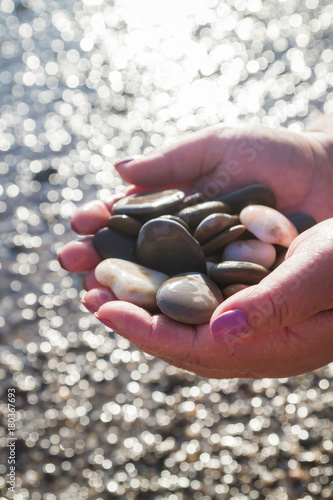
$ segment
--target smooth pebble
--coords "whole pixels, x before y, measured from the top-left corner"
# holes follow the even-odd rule
[[[189,324],[200,324],[209,322],[212,314],[216,308],[223,300],[223,296],[217,285],[204,274],[196,273],[189,273],[180,275],[167,280],[158,291],[157,296],[157,302],[158,306],[163,313],[169,317],[177,321]]]
[[[138,236],[137,247],[137,257],[139,263],[150,268],[163,272],[171,276],[185,272],[197,272],[206,273],[206,266],[204,254],[199,244],[184,227],[177,222],[160,217],[146,222],[142,227]]]
[[[252,239],[250,240],[240,240],[232,242],[225,247],[222,257],[223,260],[232,261],[252,262],[263,266],[266,268],[270,268],[274,264],[276,257],[276,249],[272,244],[261,241],[261,240]]]
[[[136,244],[137,238],[126,233],[110,228],[103,228],[96,233],[93,239],[93,243],[97,251],[102,258],[102,259],[113,258],[117,258],[126,260],[136,262]]]
[[[230,207],[226,204],[222,202],[218,201],[207,201],[209,202],[200,203],[195,205],[189,206],[179,211],[176,215],[184,220],[188,225],[193,232],[201,222],[209,215],[215,213],[226,213],[230,212]]]
[[[211,240],[206,243],[202,246],[203,251],[205,256],[210,256],[221,252],[224,247],[228,244],[240,237],[246,230],[245,226],[240,224],[232,227],[222,232]]]
[[[124,214],[138,219],[142,221],[146,221],[153,217],[157,217],[161,215],[174,213],[173,212],[178,208],[185,196],[183,191],[176,189],[166,189],[168,190],[163,190],[130,195],[121,199],[114,204],[112,208],[113,214]]]
[[[119,300],[127,301],[150,310],[156,310],[156,295],[159,288],[170,276],[135,263],[115,258],[111,258],[103,261],[95,268],[95,276],[98,282],[107,287],[109,287]]]
[[[201,244],[205,243],[214,237],[222,231],[229,228],[234,225],[239,224],[239,220],[238,216],[228,214],[220,213],[213,213],[205,218],[197,227],[193,235],[194,238]]]
[[[246,206],[255,204],[268,206],[274,208],[276,207],[276,198],[274,192],[268,187],[264,185],[258,184],[253,184],[255,185],[250,185],[231,192],[218,198],[217,199],[229,205],[231,209],[231,214],[237,214]]]
[[[260,265],[248,262],[226,261],[215,265],[210,269],[208,274],[210,278],[223,288],[229,285],[237,284],[241,283],[245,285],[253,285],[258,283],[270,273],[267,269]]]
[[[275,209],[261,205],[249,205],[242,210],[239,216],[242,224],[259,239],[266,242],[283,246],[289,247],[293,240],[297,237],[298,233],[295,227],[289,219]]]

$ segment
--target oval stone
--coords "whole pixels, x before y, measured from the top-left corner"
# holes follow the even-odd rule
[[[256,263],[266,268],[270,268],[274,264],[276,257],[276,249],[272,244],[257,240],[252,239],[250,240],[241,240],[232,242],[225,247],[222,257],[223,260],[232,261],[239,261]]]
[[[228,214],[220,213],[215,213],[208,216],[199,224],[194,233],[193,236],[198,242],[202,244],[206,242],[214,237],[222,231],[229,228],[234,225],[239,224],[239,220],[238,216]]]
[[[238,292],[244,289],[249,287],[249,285],[247,285],[238,283],[236,284],[230,285],[224,288],[223,287],[222,293],[225,300],[233,295]]]
[[[137,247],[137,254],[138,262],[145,266],[165,273],[171,276],[185,272],[189,272],[194,271],[202,273],[206,273],[206,266],[204,254],[199,244],[183,226],[172,220],[161,218],[156,218],[145,223],[142,227],[138,236]]]
[[[166,189],[168,190],[163,190],[130,195],[121,199],[114,204],[112,208],[113,214],[124,214],[145,221],[153,217],[156,217],[160,215],[173,213],[178,207],[186,195],[183,191],[176,189]]]
[[[224,247],[228,244],[235,240],[239,237],[245,232],[246,228],[242,225],[236,225],[224,231],[211,240],[206,243],[202,246],[203,251],[205,256],[210,256],[215,254],[221,252]]]
[[[305,214],[293,214],[286,217],[290,220],[297,230],[299,234],[314,226],[317,222],[316,221],[312,216]]]
[[[237,214],[244,208],[249,205],[255,204],[268,206],[274,208],[276,207],[276,197],[273,191],[268,187],[264,185],[260,184],[253,184],[255,185],[250,185],[221,196],[217,198],[218,200],[228,204],[230,206],[232,214]]]
[[[112,258],[117,258],[126,260],[136,262],[136,244],[137,238],[128,234],[119,231],[115,229],[103,228],[94,235],[93,242],[96,250],[103,259]]]
[[[95,268],[95,276],[98,282],[104,286],[109,287],[119,300],[127,301],[150,310],[156,310],[156,295],[159,288],[169,277],[165,274],[147,268],[138,264],[119,259],[111,258],[103,261]]]
[[[213,266],[209,271],[209,277],[221,287],[224,288],[229,285],[241,283],[245,285],[253,285],[258,283],[269,274],[269,271],[264,267],[257,264],[246,262],[226,261]]]
[[[161,218],[174,221],[178,223],[184,227],[188,232],[189,230],[189,228],[186,222],[182,219],[174,215],[163,215],[158,218]]]
[[[108,228],[117,230],[133,236],[137,236],[143,224],[133,218],[123,214],[116,215],[111,216],[107,223]]]
[[[222,294],[217,285],[204,274],[196,273],[178,275],[170,279],[165,282],[158,291],[157,296],[157,304],[161,311],[167,316],[179,322],[190,324],[200,324],[209,322],[212,314],[217,307],[223,300]]]
[[[220,201],[209,201],[207,202],[201,203],[187,207],[179,211],[176,215],[184,220],[189,226],[191,231],[194,231],[201,222],[209,215],[215,213],[227,213],[230,211],[230,207],[224,203]]]
[[[292,241],[297,237],[298,233],[294,225],[283,214],[272,208],[260,205],[249,205],[242,210],[239,217],[242,224],[252,233],[261,240],[269,243],[281,245],[287,247],[289,247]]]

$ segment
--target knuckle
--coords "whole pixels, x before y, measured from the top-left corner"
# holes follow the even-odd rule
[[[256,308],[256,316],[253,321],[259,323],[263,322],[267,325],[269,325],[273,328],[279,328],[285,325],[286,320],[289,316],[289,307],[288,302],[284,295],[277,289],[274,289],[268,286],[265,286],[262,291],[262,296],[260,302]]]

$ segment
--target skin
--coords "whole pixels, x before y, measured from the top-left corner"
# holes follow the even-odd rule
[[[131,185],[122,195],[141,189],[169,186],[180,186],[188,191],[203,191],[207,196],[230,192],[248,184],[261,183],[272,188],[277,197],[277,209],[286,214],[305,213],[312,215],[318,224],[296,238],[291,245],[282,264],[257,285],[244,289],[223,302],[213,314],[211,323],[224,312],[237,309],[246,314],[250,329],[245,336],[229,342],[216,342],[212,336],[209,324],[195,326],[178,323],[162,315],[152,315],[135,305],[119,301],[95,281],[93,271],[99,259],[89,238],[80,243],[72,242],[66,245],[59,255],[60,264],[69,271],[88,273],[85,279],[86,294],[85,303],[98,318],[145,352],[160,358],[173,365],[209,378],[261,378],[293,376],[322,367],[333,360],[333,194],[333,116],[323,116],[309,131],[297,134],[282,128],[273,130],[257,126],[235,127],[231,128],[220,126],[208,129],[201,133],[190,135],[177,144],[153,151],[146,156],[117,166],[117,170],[124,180]],[[79,235],[92,234],[105,225],[112,210],[112,200],[106,204],[100,201],[78,210],[72,221],[72,227]]]

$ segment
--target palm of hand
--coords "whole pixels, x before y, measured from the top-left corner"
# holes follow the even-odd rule
[[[128,164],[119,170],[125,181],[140,186],[158,187],[172,183],[178,185],[190,182],[194,188],[212,197],[220,192],[229,192],[239,187],[253,183],[262,183],[272,188],[277,196],[279,210],[286,212],[305,212],[320,220],[328,217],[331,203],[326,181],[325,156],[315,134],[293,134],[288,131],[246,127],[238,129],[218,128],[202,134],[196,134],[174,147],[148,155],[143,159]],[[291,363],[289,353],[295,353],[304,342],[300,333],[305,330],[301,323],[276,331],[272,334],[256,336],[226,344],[216,344],[211,335],[208,324],[196,326],[182,325],[162,315],[153,316],[134,305],[114,300],[110,294],[106,300],[105,290],[93,291],[94,301],[99,305],[98,318],[111,320],[115,331],[125,336],[141,349],[174,365],[207,377],[218,378],[245,377],[285,376],[311,369],[316,366],[302,361]],[[80,248],[73,243],[64,248],[60,256],[63,267],[80,272],[87,272],[100,261],[88,239]],[[105,225],[112,203],[106,206],[100,202],[89,209],[79,210],[73,221],[73,226],[79,234],[90,234]],[[91,270],[86,281],[88,289],[97,287]],[[78,252],[82,258],[78,259]]]

